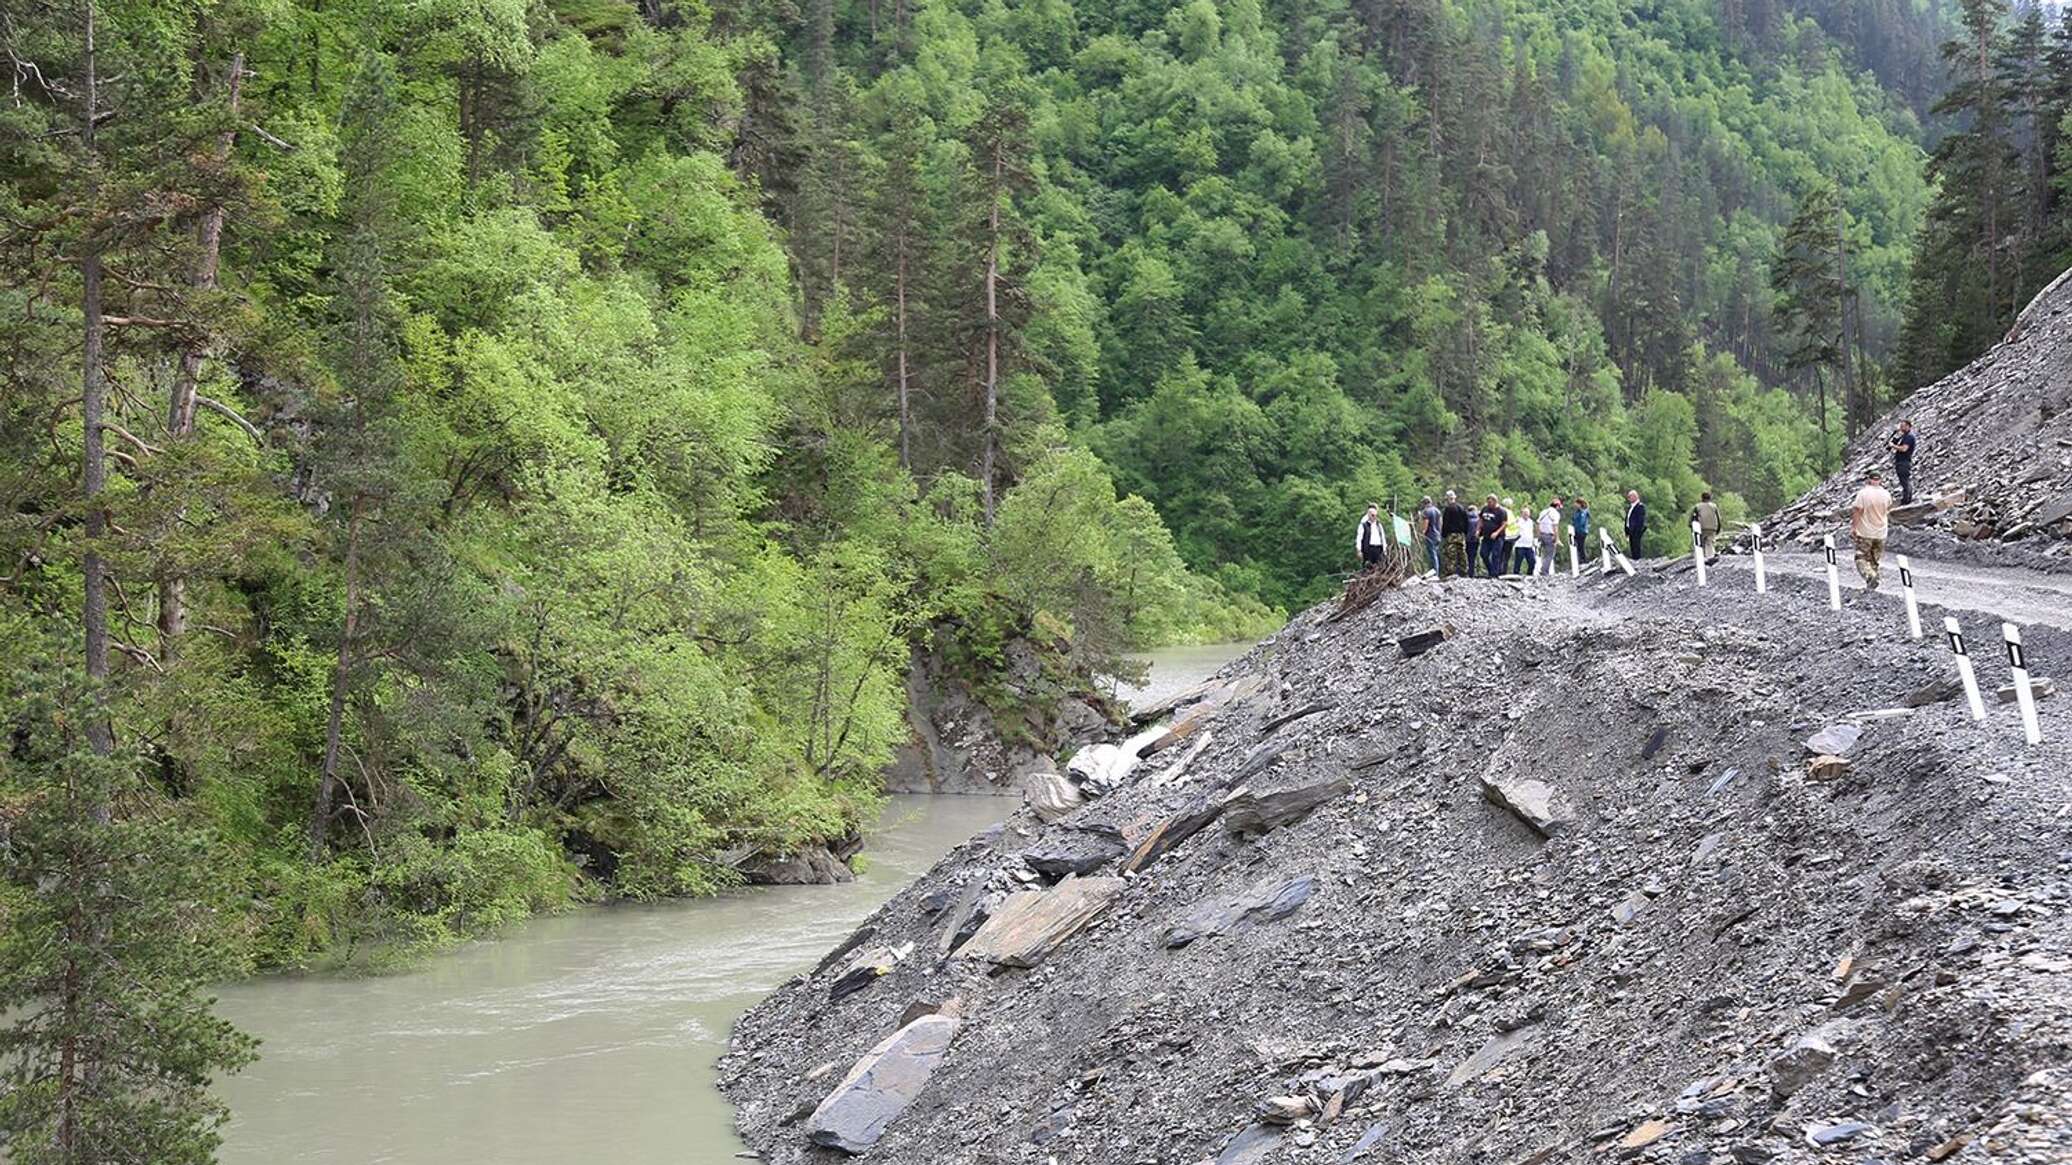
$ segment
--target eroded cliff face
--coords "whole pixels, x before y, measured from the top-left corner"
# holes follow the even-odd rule
[[[1913,420],[1919,441],[1914,463],[1914,506],[1896,510],[1892,545],[1895,550],[1963,562],[2072,571],[2072,270],[2037,295],[2003,342],[1964,368],[1915,392],[1848,445],[1844,467],[1820,486],[1764,522],[1766,531],[1778,538],[1813,543],[1835,528],[1868,470],[1880,468],[1897,498],[1899,492],[1887,443],[1901,419]]]
[[[954,666],[943,649],[915,648],[907,680],[909,740],[885,774],[886,791],[896,793],[944,793],[1019,796],[1027,775],[1056,768],[1056,757],[1110,734],[1113,710],[1094,688],[1091,676],[1074,676],[1062,650],[1017,637],[1004,647],[1004,666],[980,680],[971,669]]]
[[[1412,587],[1337,623],[1313,610],[1170,712],[1172,727],[1201,720],[1101,796],[1031,808],[970,841],[879,911],[849,944],[743,1017],[720,1073],[750,1144],[769,1163],[832,1161],[854,1151],[893,1165],[995,1162],[1467,1162],[1995,1160],[2037,1165],[2072,1160],[2072,709],[2046,699],[2044,746],[2025,747],[2005,708],[1978,726],[1953,692],[1948,654],[1899,635],[1896,597],[1868,596],[1830,613],[1819,583],[1784,577],[1767,594],[1695,585],[1686,562],[1528,590],[1488,579]],[[2072,664],[2072,635],[2032,628],[2031,658]]]

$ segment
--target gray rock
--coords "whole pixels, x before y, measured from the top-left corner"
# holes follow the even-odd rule
[[[1538,1038],[1538,1028],[1528,1027],[1493,1036],[1472,1055],[1454,1068],[1449,1075],[1447,1085],[1457,1087],[1474,1081],[1504,1061],[1529,1050]]]
[[[1181,948],[1205,936],[1228,933],[1243,926],[1277,920],[1291,915],[1305,903],[1313,892],[1316,881],[1315,876],[1306,875],[1296,878],[1262,882],[1232,901],[1200,905],[1179,922],[1165,929],[1160,942],[1168,948]]]
[[[1340,1165],[1351,1165],[1373,1151],[1386,1137],[1387,1129],[1383,1123],[1377,1122],[1366,1130],[1355,1144],[1339,1159]]]
[[[1118,859],[1128,851],[1120,833],[1112,829],[1075,829],[1055,832],[1022,853],[1023,862],[1050,881],[1057,881],[1069,876],[1089,874]]]
[[[1789,1098],[1834,1063],[1838,1054],[1833,1046],[1822,1036],[1816,1033],[1802,1036],[1769,1062],[1772,1095],[1781,1100]]]
[[[1560,803],[1552,786],[1536,779],[1504,776],[1486,773],[1481,777],[1481,787],[1486,800],[1509,811],[1542,836],[1550,836],[1575,819],[1573,812]]]
[[[1038,819],[1046,823],[1055,822],[1077,810],[1085,803],[1085,798],[1071,782],[1055,772],[1030,773],[1024,780],[1026,802]]]
[[[1859,1121],[1849,1121],[1832,1124],[1811,1127],[1806,1134],[1807,1143],[1816,1147],[1821,1147],[1841,1143],[1875,1131],[1874,1126]]]
[[[921,1093],[934,1069],[943,1061],[959,1022],[946,1016],[932,1015],[919,1019],[891,1034],[865,1054],[808,1117],[807,1135],[811,1143],[853,1154],[865,1152],[876,1143],[890,1123]]]
[[[1239,835],[1262,833],[1300,819],[1320,804],[1345,795],[1351,787],[1347,776],[1328,777],[1271,789],[1247,790],[1230,799],[1225,805],[1222,818],[1224,827],[1228,832]]]
[[[1215,1165],[1261,1165],[1279,1142],[1282,1135],[1281,1131],[1263,1123],[1256,1123],[1247,1127],[1227,1142],[1215,1160]]]
[[[851,882],[856,877],[850,867],[825,846],[810,846],[789,853],[777,854],[759,852],[750,855],[736,867],[750,885],[825,885]]]

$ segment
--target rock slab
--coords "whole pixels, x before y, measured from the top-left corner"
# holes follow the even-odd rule
[[[1320,804],[1345,795],[1351,787],[1348,778],[1342,775],[1327,779],[1320,779],[1263,790],[1245,790],[1232,797],[1225,806],[1223,814],[1224,827],[1228,832],[1239,835],[1263,833],[1300,819]]]
[[[920,1017],[887,1037],[859,1059],[837,1086],[815,1109],[807,1121],[807,1135],[811,1143],[850,1154],[866,1153],[876,1143],[890,1123],[924,1090],[929,1077],[945,1056],[959,1021],[938,1014]]]
[[[1123,879],[1111,877],[1071,878],[1048,890],[1011,894],[959,951],[962,956],[985,960],[1001,966],[1033,968],[1105,909],[1124,888]]]

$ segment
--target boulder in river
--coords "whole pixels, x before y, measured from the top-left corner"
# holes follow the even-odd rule
[[[890,1123],[921,1093],[933,1071],[945,1056],[960,1021],[940,1014],[923,1016],[894,1032],[861,1057],[837,1086],[815,1109],[807,1121],[807,1134],[812,1143],[850,1154],[864,1153],[876,1143]]]
[[[856,877],[849,866],[826,846],[808,846],[789,853],[780,854],[754,853],[741,860],[737,867],[746,882],[753,885],[825,885],[851,882]]]

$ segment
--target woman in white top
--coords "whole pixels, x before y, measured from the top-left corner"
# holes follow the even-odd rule
[[[1535,528],[1536,518],[1528,503],[1522,506],[1516,505],[1511,498],[1504,498],[1502,505],[1512,515],[1506,531],[1506,565],[1509,572],[1529,575],[1533,573],[1533,543],[1529,535]]]

